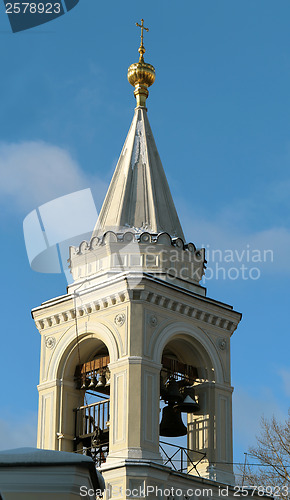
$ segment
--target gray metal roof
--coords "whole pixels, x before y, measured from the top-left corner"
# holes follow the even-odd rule
[[[54,466],[60,465],[65,466],[73,465],[86,468],[90,471],[91,478],[95,488],[103,490],[105,486],[104,480],[100,472],[96,470],[95,465],[91,457],[76,453],[39,449],[26,447],[28,448],[22,448],[0,451],[0,467],[21,467]]]

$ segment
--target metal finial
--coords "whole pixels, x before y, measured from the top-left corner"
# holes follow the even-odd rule
[[[136,24],[137,27],[141,28],[141,43],[138,51],[140,54],[139,63],[134,63],[128,68],[128,72],[127,76],[130,84],[135,87],[134,94],[136,98],[137,103],[137,107],[146,107],[146,100],[149,94],[148,88],[154,83],[155,79],[155,71],[154,67],[150,64],[144,62],[143,54],[145,53],[145,49],[143,44],[143,40],[144,30],[148,32],[150,30],[144,26],[144,21],[145,20],[141,19],[141,24],[137,23]]]
[[[143,31],[144,30],[148,32],[149,32],[149,28],[146,28],[144,25],[144,19],[141,19],[141,25],[138,23],[136,23],[136,26],[141,28],[141,43],[139,48],[138,51],[140,54],[140,58],[139,60],[140,62],[143,61],[143,55],[145,52],[145,50],[143,42],[144,38]]]

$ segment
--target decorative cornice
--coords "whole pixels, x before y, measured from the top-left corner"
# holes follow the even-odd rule
[[[111,230],[107,231],[101,236],[95,236],[89,241],[82,241],[78,247],[70,246],[71,258],[77,255],[83,255],[95,250],[100,246],[106,245],[108,243],[128,243],[132,241],[142,244],[164,244],[188,251],[191,255],[195,254],[195,260],[198,262],[206,262],[204,258],[204,248],[198,249],[196,247],[192,242],[186,244],[182,238],[178,237],[172,237],[168,232],[152,233],[142,230],[142,228],[130,228],[130,230],[120,232],[116,232]]]
[[[56,323],[53,319],[55,315],[45,317],[41,319],[36,319],[35,324],[39,331],[53,327],[57,324],[65,323],[82,317],[107,308],[113,305],[116,305],[124,302],[129,299],[129,295],[128,290],[125,290],[93,301],[89,301],[78,306],[77,304],[76,309],[68,309],[58,314],[59,321]]]
[[[75,317],[80,318],[89,314],[92,314],[98,311],[102,311],[113,305],[121,304],[127,301],[142,301],[156,305],[162,309],[168,310],[196,320],[202,323],[216,327],[224,331],[229,331],[232,335],[238,324],[239,320],[234,321],[228,318],[228,314],[221,314],[226,311],[230,314],[240,315],[230,309],[224,309],[220,312],[210,313],[205,306],[212,305],[199,298],[199,304],[191,306],[180,300],[166,297],[160,293],[153,293],[148,290],[133,289],[119,292],[94,300],[85,302],[81,305],[76,307],[76,313],[71,308],[57,315],[59,320],[58,323],[54,321],[55,315],[49,316],[35,321],[37,327],[39,331],[47,330],[53,327],[57,324],[68,322],[74,320]],[[86,298],[83,295],[83,300]]]

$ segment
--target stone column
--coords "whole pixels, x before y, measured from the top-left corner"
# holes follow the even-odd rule
[[[109,365],[111,373],[110,402],[111,406],[110,413],[110,449],[108,462],[119,459],[157,460],[160,464],[159,443],[159,375],[161,366],[137,356],[130,356]]]
[[[226,483],[234,484],[234,480],[232,460],[232,406],[231,402],[232,396],[232,387],[210,382],[206,382],[196,386],[195,390],[200,406],[200,410],[197,415],[191,414],[188,415],[188,448],[194,450],[207,454],[205,458],[198,466],[198,472],[204,477]],[[191,473],[195,474],[194,469]]]

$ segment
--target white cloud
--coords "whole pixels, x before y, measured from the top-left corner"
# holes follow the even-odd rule
[[[91,178],[84,174],[77,163],[65,149],[40,141],[31,142],[9,143],[0,143],[0,191],[2,202],[7,210],[23,208],[27,210],[32,209],[48,201],[84,188],[96,186],[96,194],[98,198],[97,203],[102,199],[104,194],[106,185],[102,180]]]
[[[21,208],[27,212],[51,200],[88,187],[92,189],[98,210],[103,200],[108,185],[101,178],[87,176],[66,149],[40,141],[17,143],[0,143],[0,193],[5,212]],[[256,208],[261,206],[261,199],[268,206],[276,203],[278,198],[287,200],[284,188],[290,184],[286,182],[267,186],[259,196],[253,194],[252,198],[244,199],[238,199],[231,205],[224,205],[219,212],[206,217],[199,208],[195,210],[193,206],[183,202],[181,204],[180,216],[188,241],[192,241],[198,246],[208,246],[207,258],[210,266],[210,250],[217,249],[225,250],[232,249],[240,252],[244,250],[272,250],[274,258],[273,263],[270,258],[264,263],[259,263],[259,267],[263,273],[290,272],[290,261],[288,257],[290,246],[290,231],[286,224],[277,225],[269,224],[268,228],[258,231],[251,230],[249,219],[249,214],[254,213]],[[285,196],[277,196],[284,192]]]
[[[0,450],[6,450],[15,448],[28,447],[36,447],[37,425],[37,413],[32,413],[26,416],[20,415],[16,415],[16,417],[12,415],[7,416],[6,419],[0,419]]]

